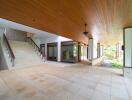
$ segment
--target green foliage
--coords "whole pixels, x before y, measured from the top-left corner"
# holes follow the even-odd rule
[[[113,45],[111,46],[106,46],[104,49],[104,54],[108,59],[113,60],[111,59],[115,58],[116,51],[116,47]]]
[[[123,64],[119,61],[115,59],[111,60],[112,67],[121,69],[123,66]]]
[[[104,49],[104,54],[106,58],[106,59],[110,60],[110,61],[112,65],[112,67],[117,68],[122,68],[123,66],[122,62],[118,60],[115,58],[116,52],[116,46],[114,45],[110,45],[112,46],[106,46]]]

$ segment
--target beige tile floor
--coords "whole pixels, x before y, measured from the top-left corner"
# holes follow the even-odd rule
[[[117,73],[118,71],[113,69],[102,67],[94,67],[86,65],[78,64],[65,64],[57,63],[53,64],[47,63],[46,64],[20,69],[0,71],[0,100],[132,100],[132,81],[128,79],[121,76]]]

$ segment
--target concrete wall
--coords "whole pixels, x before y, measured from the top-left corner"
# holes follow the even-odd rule
[[[0,28],[0,70],[7,69],[8,68],[6,62],[2,48],[1,43],[2,45],[2,40],[3,34],[5,30],[4,28]]]
[[[21,31],[12,29],[10,28],[6,28],[6,35],[9,40],[23,41],[26,41],[26,35],[27,37],[26,32]]]
[[[0,70],[7,69],[8,69],[8,68],[5,57],[4,56],[4,51],[2,49],[2,45],[1,47],[2,40],[0,36]]]

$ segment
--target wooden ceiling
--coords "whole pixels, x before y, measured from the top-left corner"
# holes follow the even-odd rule
[[[79,41],[84,43],[88,43],[87,41],[87,37],[83,35],[84,28],[84,24],[87,23],[87,31],[89,32],[90,36],[94,36],[92,37],[98,40],[97,41],[104,43],[113,43],[117,42],[122,39],[123,27],[125,27],[132,26],[132,0],[0,0],[0,17],[3,18],[19,23],[33,27],[39,29],[50,32],[70,38],[74,40]]]

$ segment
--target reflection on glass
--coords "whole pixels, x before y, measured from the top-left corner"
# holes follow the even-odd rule
[[[47,46],[48,50],[47,48],[48,52],[47,56],[48,60],[56,61],[57,59],[57,44],[55,43],[49,43]]]
[[[62,61],[71,62],[76,62],[77,56],[77,46],[73,45],[64,45],[66,46],[62,46]]]
[[[77,53],[78,49],[77,51],[77,47],[78,46],[74,45],[74,57],[77,57],[78,54]]]
[[[54,57],[57,57],[57,47],[54,47]]]
[[[53,55],[53,50],[52,52],[53,48],[54,47],[49,47],[49,57],[52,57]]]

